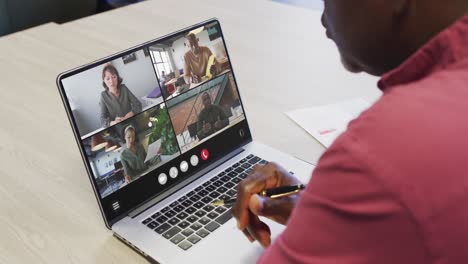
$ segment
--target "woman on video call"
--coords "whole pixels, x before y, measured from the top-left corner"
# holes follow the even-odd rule
[[[133,116],[142,110],[142,106],[140,102],[130,90],[122,83],[123,81],[115,67],[111,64],[106,64],[103,69],[102,72],[103,85],[105,89],[101,94],[99,105],[100,105],[100,120],[103,127],[108,127]]]
[[[134,127],[130,125],[125,128],[124,132],[124,136],[126,144],[124,149],[121,154],[121,162],[123,166],[125,175],[125,179],[127,183],[128,183],[137,178],[140,174],[148,168],[144,162],[146,156],[146,152],[144,148],[141,144],[136,141],[136,132]]]

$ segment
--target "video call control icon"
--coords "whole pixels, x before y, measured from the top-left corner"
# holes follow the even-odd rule
[[[195,167],[196,166],[198,165],[199,161],[199,159],[197,155],[192,155],[190,159],[190,161],[191,165]]]
[[[165,173],[161,173],[158,177],[158,182],[162,185],[166,184],[167,180],[167,175]]]
[[[178,176],[178,169],[175,167],[171,167],[169,171],[169,176],[174,179],[175,178]]]
[[[201,155],[200,155],[203,160],[207,160],[209,157],[209,153],[207,149],[203,149],[201,152]]]
[[[182,161],[180,164],[180,169],[183,173],[184,172],[188,171],[189,165],[187,161]]]

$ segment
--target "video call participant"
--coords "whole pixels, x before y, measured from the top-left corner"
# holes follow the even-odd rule
[[[204,106],[204,109],[202,109],[198,116],[197,127],[197,135],[200,140],[227,126],[229,123],[228,117],[220,106],[212,104],[210,96],[206,91],[202,95],[202,102]]]
[[[115,67],[111,64],[106,64],[102,71],[103,87],[106,89],[101,94],[99,105],[100,105],[100,115],[101,125],[104,127],[108,127],[133,116],[142,110],[142,106],[140,102],[131,91],[127,88]]]
[[[198,83],[202,81],[202,77],[206,75],[206,72],[210,56],[213,54],[209,48],[205,46],[199,46],[199,41],[195,34],[191,33],[186,36],[186,44],[190,50],[185,53],[184,58],[185,63],[184,68],[184,76],[185,82],[189,84],[194,83]],[[215,58],[215,61],[210,70],[210,72],[213,76],[220,72],[219,65]]]
[[[142,145],[136,141],[136,132],[134,127],[130,125],[125,128],[124,132],[124,136],[126,144],[125,147],[120,156],[122,165],[123,165],[125,177],[126,182],[128,183],[136,179],[141,173],[147,169],[147,165],[144,162],[147,153]]]

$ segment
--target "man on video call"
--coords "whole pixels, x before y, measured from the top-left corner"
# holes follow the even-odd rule
[[[364,72],[381,77],[378,86],[384,93],[375,104],[349,124],[347,131],[337,138],[320,159],[305,190],[297,195],[275,199],[262,197],[256,194],[265,189],[298,183],[297,179],[285,169],[272,162],[258,167],[239,184],[237,199],[232,211],[240,229],[250,241],[256,241],[267,248],[257,263],[384,264],[451,264],[468,263],[467,239],[468,235],[468,174],[466,164],[468,160],[468,102],[468,0],[324,0],[322,23],[326,29],[326,35],[335,42],[345,67],[352,72]],[[271,244],[270,229],[258,216],[266,217],[287,227]]]
[[[199,41],[195,34],[191,33],[186,36],[186,44],[190,50],[185,53],[184,58],[185,63],[184,66],[184,76],[185,82],[189,84],[194,83],[198,83],[202,81],[202,77],[206,75],[206,72],[210,56],[214,53],[206,46],[199,46]],[[219,63],[215,59],[213,65],[211,66],[210,73],[214,76],[220,71],[219,67]]]
[[[198,116],[197,127],[197,135],[200,140],[227,126],[229,123],[228,117],[220,106],[212,104],[210,95],[206,91],[202,95],[202,101],[204,108],[200,112]]]

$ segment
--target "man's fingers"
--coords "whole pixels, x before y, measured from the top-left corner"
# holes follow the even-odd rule
[[[264,223],[256,216],[249,212],[251,216],[249,216],[251,221],[247,227],[247,229],[251,236],[260,243],[263,247],[267,247],[271,242],[271,232],[269,226]]]

